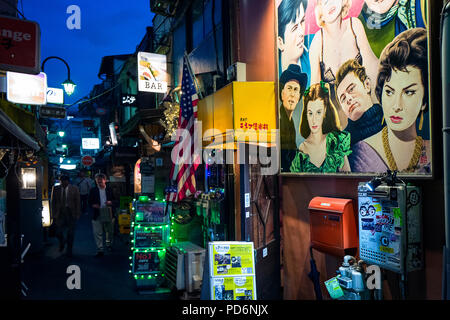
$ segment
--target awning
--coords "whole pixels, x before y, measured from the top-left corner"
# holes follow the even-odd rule
[[[4,111],[0,109],[0,124],[4,129],[8,131],[19,140],[23,142],[23,143],[31,148],[36,151],[37,151],[41,148],[40,147],[37,142],[26,133],[13,121],[8,117]]]

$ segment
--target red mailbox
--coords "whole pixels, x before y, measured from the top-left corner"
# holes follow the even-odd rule
[[[312,247],[322,252],[338,256],[343,256],[347,254],[355,255],[358,247],[358,225],[357,214],[354,209],[353,202],[351,199],[346,199],[319,197],[315,197],[309,202],[310,220],[310,235]]]

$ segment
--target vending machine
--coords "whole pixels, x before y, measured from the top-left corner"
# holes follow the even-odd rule
[[[359,245],[359,257],[369,264],[374,264],[382,268],[405,275],[409,272],[419,270],[423,267],[422,234],[421,226],[422,212],[422,199],[419,187],[404,183],[393,174],[388,173],[385,177],[374,178],[371,182],[358,184]]]

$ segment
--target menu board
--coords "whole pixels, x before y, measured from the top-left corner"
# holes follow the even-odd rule
[[[133,274],[146,274],[154,272],[160,272],[160,260],[159,256],[157,252],[143,252],[135,251],[133,254]]]
[[[209,242],[209,258],[210,292],[211,299],[216,300],[256,300],[256,283],[254,257],[254,247],[253,242],[243,242],[231,241],[227,242],[223,241]]]
[[[255,289],[254,276],[240,276],[238,277],[218,277],[212,279],[212,292],[213,300],[255,300]]]
[[[134,247],[137,248],[160,247],[164,247],[165,239],[165,227],[135,227],[134,232]]]
[[[168,223],[169,216],[165,214],[165,210],[166,204],[161,202],[153,201],[146,202],[138,202],[136,206],[136,222],[151,223]]]

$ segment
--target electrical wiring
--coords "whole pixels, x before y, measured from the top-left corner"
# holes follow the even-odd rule
[[[86,96],[71,104],[64,104],[64,106],[66,106],[69,108],[77,104],[79,104],[89,102],[98,98],[101,96],[102,96],[111,91],[120,85],[122,84],[120,83],[118,83],[118,84],[111,88],[94,97],[90,98],[86,100],[82,101],[82,99],[86,98]]]

